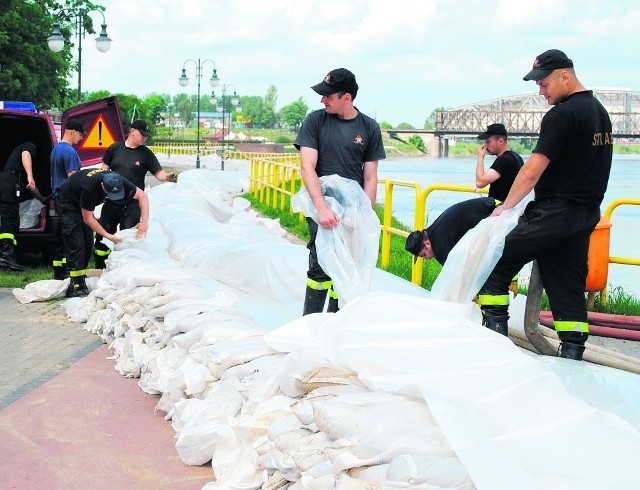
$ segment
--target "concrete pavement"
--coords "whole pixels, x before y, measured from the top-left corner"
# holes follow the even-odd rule
[[[0,289],[0,331],[3,340],[0,344],[0,458],[0,489],[153,489],[157,488],[198,489],[215,479],[210,465],[194,467],[182,463],[174,446],[174,431],[162,412],[154,412],[159,397],[141,392],[136,380],[123,377],[115,371],[108,347],[95,335],[83,330],[83,325],[69,323],[60,300],[41,303],[20,304],[9,289]]]

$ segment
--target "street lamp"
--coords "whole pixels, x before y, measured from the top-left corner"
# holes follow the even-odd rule
[[[232,111],[241,112],[242,108],[239,95],[237,93],[235,85],[231,84],[223,84],[219,103],[217,105],[217,111],[222,113],[222,134],[223,142],[222,147],[221,170],[224,171],[225,152],[224,145],[224,141],[225,137],[224,133],[225,125],[225,99],[227,87],[233,87],[233,95],[230,96],[230,101],[232,106],[229,110],[229,131],[231,128],[231,121]],[[210,99],[211,104],[214,105],[218,102],[215,94],[213,90]]]
[[[196,168],[200,168],[200,84],[202,76],[202,69],[207,62],[210,62],[213,66],[213,71],[210,80],[210,85],[214,88],[218,86],[220,82],[220,80],[217,75],[217,70],[215,64],[215,62],[209,59],[202,60],[198,59],[197,62],[192,59],[186,59],[183,64],[182,73],[179,79],[179,83],[182,87],[186,87],[188,85],[189,79],[186,74],[186,65],[189,61],[196,65],[197,91],[197,125],[196,129],[197,133],[197,145]]]
[[[77,98],[79,105],[82,101],[82,90],[81,86],[82,72],[82,40],[85,36],[86,32],[86,18],[90,12],[98,12],[102,17],[101,32],[96,39],[96,47],[98,51],[104,53],[110,49],[112,40],[108,36],[106,31],[107,25],[103,11],[99,9],[88,9],[84,7],[70,7],[60,10],[58,15],[62,17],[74,17],[75,30],[75,34],[78,40],[78,91]],[[53,23],[53,32],[47,39],[49,49],[55,52],[59,52],[63,50],[65,41],[61,31],[59,22]]]

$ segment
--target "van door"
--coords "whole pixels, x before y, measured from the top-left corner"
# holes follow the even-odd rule
[[[69,109],[63,113],[60,127],[64,128],[67,120],[75,118],[81,121],[85,130],[85,137],[74,147],[79,155],[82,162],[82,167],[99,164],[107,148],[113,143],[125,139],[124,129],[117,97],[112,96],[107,98],[85,103]]]

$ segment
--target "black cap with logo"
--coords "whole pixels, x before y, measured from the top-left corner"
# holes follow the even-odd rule
[[[339,68],[331,71],[325,76],[322,82],[311,87],[317,94],[324,96],[328,96],[338,92],[350,93],[354,99],[359,88],[354,74],[345,68]]]
[[[531,80],[538,81],[543,79],[556,69],[565,68],[573,68],[573,63],[571,59],[569,59],[565,53],[557,49],[551,49],[542,53],[535,58],[531,71],[523,77],[523,80],[527,81]]]

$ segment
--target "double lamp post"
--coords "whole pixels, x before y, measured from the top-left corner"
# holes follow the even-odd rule
[[[58,16],[62,18],[73,18],[75,28],[75,32],[78,42],[78,77],[77,100],[80,105],[82,101],[82,41],[86,33],[86,22],[88,14],[94,12],[98,12],[102,17],[101,32],[96,40],[96,47],[99,52],[106,52],[110,49],[112,40],[108,36],[106,30],[107,26],[104,14],[101,9],[90,9],[83,7],[69,7],[59,11]],[[65,42],[64,36],[62,34],[59,21],[53,24],[53,32],[47,39],[48,45],[51,50],[55,52],[59,52],[63,50]]]
[[[200,134],[201,104],[201,79],[203,75],[203,68],[206,63],[211,63],[213,66],[211,78],[209,80],[211,87],[214,89],[220,85],[220,80],[217,74],[216,66],[214,61],[209,59],[200,60],[188,59],[183,62],[182,74],[179,79],[179,83],[182,87],[186,87],[189,82],[186,72],[186,67],[188,63],[193,63],[196,68],[197,90],[197,105],[196,142],[196,168],[200,168],[200,143],[201,139]],[[223,85],[222,92],[222,96],[218,105],[218,111],[222,110],[223,114],[222,125],[222,137],[224,140],[224,97],[226,94],[226,89],[227,85]],[[236,92],[234,87],[234,93],[230,102],[235,106],[237,112],[241,110],[239,97]],[[216,105],[218,101],[213,90],[209,100],[212,105]],[[221,170],[224,170],[224,155],[223,153]],[[229,121],[229,127],[231,126]]]

